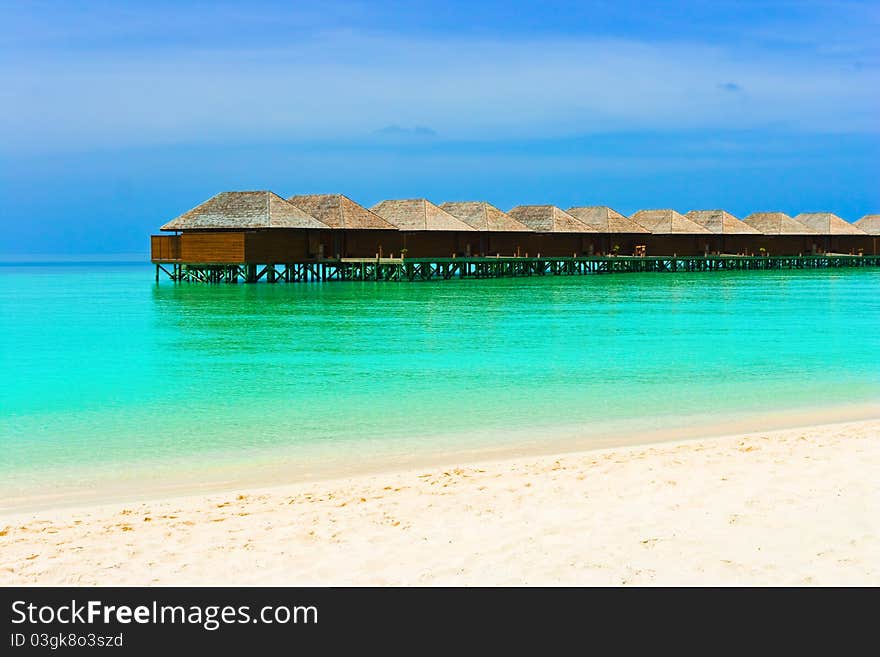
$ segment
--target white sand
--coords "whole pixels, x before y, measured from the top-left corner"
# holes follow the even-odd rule
[[[880,419],[720,438],[491,462],[141,503],[62,509],[0,517],[0,584],[323,585],[343,584],[556,585],[685,584],[708,585],[880,585]]]

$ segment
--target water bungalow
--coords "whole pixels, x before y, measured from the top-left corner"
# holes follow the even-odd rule
[[[397,228],[402,238],[397,254],[403,253],[408,257],[420,257],[468,255],[477,250],[472,248],[479,238],[469,234],[477,232],[475,228],[463,222],[436,205],[425,199],[412,199],[408,200],[386,200],[376,204],[370,210]]]
[[[332,228],[270,191],[245,191],[241,192],[222,192],[189,211],[164,224],[160,230],[179,233],[172,236],[151,236],[153,259],[160,260],[212,264],[257,262],[262,263],[284,262],[299,259],[323,258],[330,251],[325,248]]]
[[[482,256],[520,256],[537,252],[538,246],[533,238],[534,230],[496,207],[486,202],[446,202],[439,205],[440,208],[467,224],[480,233],[478,254]]]
[[[647,240],[647,253],[661,253],[670,251],[674,254],[693,255],[701,254],[705,255],[717,250],[715,240],[711,239],[713,233],[706,228],[694,222],[672,209],[658,209],[654,210],[641,210],[631,215],[630,219],[650,231],[651,235]]]
[[[711,240],[712,252],[726,254],[752,255],[755,241],[754,236],[761,234],[758,230],[747,224],[730,213],[723,210],[691,210],[684,217],[708,230],[716,236]]]
[[[527,226],[538,234],[535,244],[535,249],[532,253],[550,256],[573,256],[594,253],[599,244],[598,230],[582,222],[572,215],[553,205],[521,205],[508,210],[509,215]]]
[[[757,212],[749,215],[742,220],[759,231],[763,235],[758,240],[756,253],[779,254],[794,254],[817,253],[818,249],[816,238],[818,234],[815,230],[782,212]]]
[[[812,252],[820,252],[847,253],[854,254],[860,250],[864,251],[866,246],[866,234],[863,230],[832,213],[824,212],[812,212],[795,215],[794,220],[816,231],[821,237],[816,240]]]
[[[566,212],[580,221],[594,229],[602,236],[600,249],[595,253],[600,255],[605,254],[617,255],[622,254],[634,254],[646,247],[646,235],[650,235],[650,231],[611,208],[606,206],[581,206],[569,208]]]
[[[270,191],[222,192],[160,227],[165,234],[151,236],[151,252],[158,280],[161,271],[176,281],[231,282],[333,280],[427,280],[437,278],[548,275],[649,271],[702,271],[856,266],[877,266],[880,215],[867,215],[854,225],[831,213],[805,213],[793,218],[781,212],[756,212],[742,220],[723,210],[693,210],[684,216],[672,209],[638,211],[628,218],[606,206],[573,207],[566,211],[552,205],[517,206],[506,212],[483,201],[446,202],[438,206],[426,199],[385,200],[368,209],[342,194],[306,194],[284,198]]]
[[[332,244],[328,252],[337,258],[346,257],[356,257],[363,254],[378,254],[398,252],[403,248],[403,237],[398,228],[378,215],[341,194],[293,195],[287,201],[331,228]]]
[[[878,256],[878,237],[880,237],[880,214],[869,214],[856,221],[855,225],[867,235],[871,241],[870,251],[865,251]]]

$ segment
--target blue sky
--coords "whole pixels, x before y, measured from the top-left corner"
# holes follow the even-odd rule
[[[519,203],[606,204],[626,213],[648,207],[725,208],[740,216],[756,210],[833,211],[850,220],[880,209],[880,3],[799,1],[429,2],[0,2],[0,220],[5,238],[0,253],[88,253],[143,252],[158,225],[224,189],[270,189],[282,194],[341,191],[367,206],[384,198],[425,196],[435,201],[483,199],[506,209]]]

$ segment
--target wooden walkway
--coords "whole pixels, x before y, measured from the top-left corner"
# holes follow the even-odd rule
[[[880,255],[841,255],[827,254],[802,256],[746,256],[718,255],[689,257],[675,256],[656,256],[640,257],[624,256],[516,258],[512,257],[462,258],[352,259],[309,261],[270,265],[239,264],[185,263],[155,261],[157,283],[162,271],[175,282],[227,283],[349,281],[423,281],[476,278],[475,279],[649,272],[662,273],[818,269],[880,266]]]

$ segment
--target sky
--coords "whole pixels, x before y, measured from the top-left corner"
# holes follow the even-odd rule
[[[486,200],[505,210],[519,204],[608,205],[628,215],[640,208],[725,209],[741,217],[755,211],[833,211],[851,222],[880,207],[880,3],[842,0],[717,0],[516,2],[413,1],[228,2],[0,1],[0,254],[88,254],[143,253],[160,225],[223,190],[269,189],[281,195],[340,192],[369,207],[382,199],[425,197],[433,201]]]

